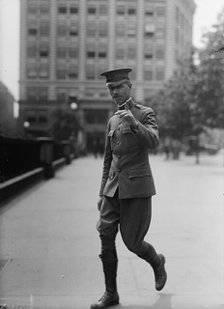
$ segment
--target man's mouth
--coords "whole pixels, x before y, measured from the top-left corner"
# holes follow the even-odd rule
[[[123,99],[119,96],[115,96],[117,97],[114,97],[114,100],[118,102],[121,102],[122,100]]]

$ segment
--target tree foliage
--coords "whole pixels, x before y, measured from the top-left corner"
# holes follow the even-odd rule
[[[224,10],[219,15],[217,24],[208,32],[203,36],[204,44],[203,49],[199,50],[199,62],[196,66],[193,61],[194,55],[192,52],[192,57],[180,65],[180,68],[164,86],[162,89],[145,102],[154,108],[157,114],[158,121],[160,128],[161,135],[165,137],[167,136],[179,140],[186,136],[198,136],[206,127],[213,128],[224,128]]]
[[[173,76],[164,86],[161,90],[149,99],[147,103],[154,108],[157,114],[157,117],[160,128],[160,132],[161,136],[165,137],[169,137],[180,140],[182,138],[192,133],[192,120],[193,122],[192,113],[192,107],[195,106],[195,74],[188,62],[187,64],[183,65],[180,70],[176,72]]]
[[[213,26],[211,31],[205,33],[203,37],[204,47],[200,52],[199,56],[200,62],[197,74],[198,78],[197,91],[197,100],[198,106],[202,113],[204,126],[213,127],[224,128],[224,54],[222,50],[224,51],[224,9],[219,15],[217,24]],[[216,52],[217,50],[221,50],[220,52]]]

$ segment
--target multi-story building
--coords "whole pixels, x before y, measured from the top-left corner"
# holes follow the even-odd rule
[[[15,108],[14,110],[15,99],[6,86],[0,81],[0,132],[0,136],[9,137],[13,137],[18,136],[17,127],[17,120],[15,117]]]
[[[133,82],[133,96],[138,101],[144,102],[152,93],[161,87],[177,68],[180,62],[191,56],[193,16],[195,9],[195,4],[193,0],[21,0],[21,42],[20,65],[20,102],[22,122],[29,122],[32,133],[39,134],[48,130],[51,123],[50,115],[54,108],[65,105],[69,98],[77,102],[80,115],[86,132],[104,132],[107,119],[113,108],[104,80],[100,77],[100,73],[108,69],[113,69],[123,67],[131,67],[133,70],[130,76]]]

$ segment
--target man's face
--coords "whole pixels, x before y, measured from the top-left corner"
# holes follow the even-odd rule
[[[117,105],[121,105],[124,102],[129,98],[131,89],[127,84],[126,82],[125,82],[120,85],[116,86],[115,87],[111,86],[108,87],[110,92],[110,94],[112,98]]]

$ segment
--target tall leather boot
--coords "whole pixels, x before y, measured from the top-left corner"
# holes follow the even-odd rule
[[[144,254],[138,256],[140,257],[149,263],[153,269],[154,273],[155,281],[155,287],[157,291],[158,291],[162,290],[166,283],[167,279],[167,274],[165,268],[165,259],[164,255],[160,254],[157,254],[155,250],[150,244],[146,243],[145,244],[145,249],[146,249]]]
[[[103,295],[98,301],[97,303],[92,304],[90,308],[93,309],[103,309],[108,307],[111,306],[119,304],[119,296],[117,292],[117,285],[116,281],[117,273],[117,268],[118,262],[117,260],[111,261],[107,261],[103,259],[102,255],[100,255],[101,260],[102,260],[104,276],[105,278],[105,283],[106,289]]]

